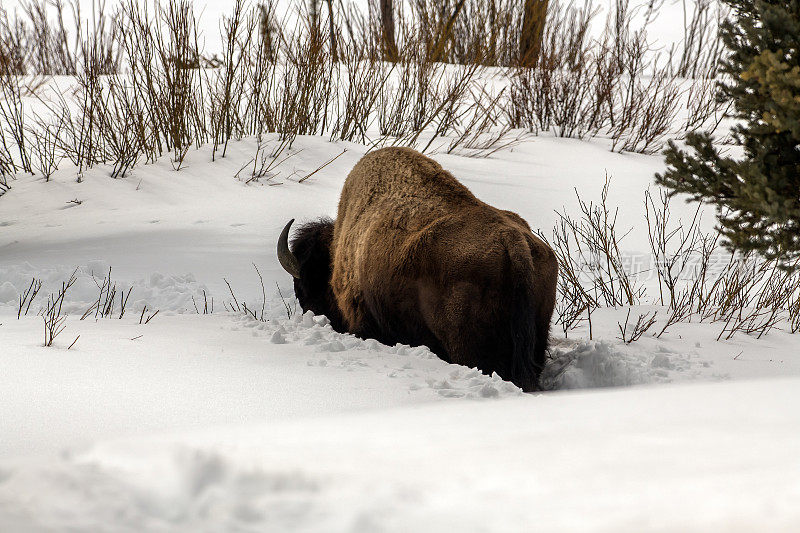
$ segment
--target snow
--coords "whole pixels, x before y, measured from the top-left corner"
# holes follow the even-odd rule
[[[472,369],[443,363],[425,347],[389,346],[333,332],[323,318],[305,314],[271,324],[240,315],[159,316],[145,326],[136,319],[83,321],[71,316],[66,329],[73,335],[57,354],[39,343],[41,318],[7,321],[3,326],[4,345],[4,381],[16,384],[0,393],[0,451],[4,457],[85,447],[98,439],[145,432],[307,417],[359,410],[388,408],[446,398],[470,398],[514,396],[522,393],[512,384]],[[73,349],[63,350],[76,335],[81,336]]]
[[[0,531],[499,531],[539,529],[550,531],[676,531],[796,530],[800,525],[800,426],[800,362],[798,337],[776,329],[760,339],[743,335],[717,342],[720,323],[675,324],[660,339],[647,335],[628,345],[617,338],[627,309],[599,309],[593,315],[593,336],[585,324],[566,337],[555,327],[545,383],[555,391],[527,396],[503,379],[441,361],[424,347],[390,346],[333,332],[325,318],[302,314],[293,298],[291,281],[275,258],[275,242],[285,222],[334,215],[343,179],[367,147],[301,136],[273,178],[247,184],[235,175],[256,150],[253,138],[231,144],[228,157],[212,162],[207,148],[192,152],[179,172],[167,160],[137,167],[126,179],[111,180],[103,167],[86,172],[80,184],[66,167],[49,183],[20,175],[0,204]],[[621,244],[626,255],[648,251],[642,195],[664,163],[659,156],[611,153],[604,142],[532,136],[485,159],[438,153],[432,155],[485,201],[516,212],[547,233],[556,219],[553,209],[576,210],[575,189],[586,199],[598,199],[607,173],[610,177],[609,205],[620,206],[618,228],[634,228]],[[77,280],[65,298],[66,328],[49,349],[42,346],[41,304],[74,272]],[[133,287],[125,316],[79,318],[95,301],[108,270],[119,291]],[[44,285],[28,316],[17,319],[17,300],[35,275]],[[228,283],[237,299],[264,320],[232,311]],[[676,202],[673,217],[690,217],[695,207]],[[298,181],[346,149],[343,155],[305,181]],[[214,314],[203,315],[204,297],[214,305]],[[659,310],[658,306],[642,306],[631,313]]]
[[[186,164],[176,173],[168,160],[138,167],[126,180],[108,180],[108,169],[91,169],[78,184],[68,170],[41,195],[42,185],[37,178],[23,176],[13,183],[14,188],[3,197],[0,272],[22,266],[22,285],[29,262],[35,270],[62,267],[66,278],[76,266],[86,267],[102,278],[104,270],[89,263],[99,260],[113,269],[112,276],[132,280],[155,273],[176,276],[191,275],[219,295],[227,294],[223,276],[236,287],[261,293],[252,263],[256,262],[270,288],[278,281],[291,286],[274,258],[274,244],[281,229],[291,217],[301,222],[323,216],[335,216],[339,191],[346,175],[368,148],[351,143],[329,142],[323,138],[300,137],[291,150],[295,155],[276,168],[277,175],[272,180],[249,184],[233,177],[254,154],[257,143],[251,138],[229,146],[229,156],[210,165],[210,148],[188,154]],[[495,206],[520,213],[534,227],[549,232],[556,219],[554,209],[576,209],[575,189],[585,198],[599,198],[607,172],[612,177],[609,204],[620,207],[618,227],[634,229],[625,239],[626,252],[641,253],[649,250],[646,229],[643,225],[643,191],[663,165],[661,157],[612,153],[605,142],[529,136],[524,142],[488,159],[442,154],[433,156],[482,199]],[[674,202],[675,217],[691,218],[694,207]],[[346,150],[343,155],[302,183],[297,181]],[[712,228],[713,218],[705,220],[706,229]],[[70,204],[73,199],[81,200],[81,205]]]
[[[800,420],[796,379],[597,392],[524,396],[487,402],[452,402],[324,416],[103,442],[85,451],[6,471],[0,489],[0,515],[19,530],[107,531],[514,531],[536,529],[548,531],[792,531],[800,520],[798,468]]]

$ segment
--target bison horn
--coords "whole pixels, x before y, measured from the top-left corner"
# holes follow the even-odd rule
[[[294,221],[292,218],[286,225],[280,234],[277,245],[277,253],[280,264],[284,269],[296,279],[300,279],[300,271],[299,262],[296,257],[289,248],[288,243],[288,236],[290,228]]]

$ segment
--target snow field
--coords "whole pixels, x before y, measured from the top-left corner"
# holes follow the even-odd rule
[[[628,390],[525,396],[489,402],[450,402],[224,428],[104,442],[84,451],[19,469],[7,468],[0,486],[0,514],[23,531],[223,531],[527,531],[532,528],[550,531],[792,531],[800,519],[798,465],[800,420],[796,391],[800,382],[796,379],[640,389],[634,395]]]
[[[423,347],[389,346],[333,332],[325,319],[297,312],[289,278],[275,259],[275,241],[287,219],[309,220],[334,213],[344,176],[367,148],[302,136],[291,150],[296,152],[270,181],[247,184],[234,176],[255,150],[252,138],[230,144],[229,156],[211,164],[206,150],[191,152],[179,173],[166,161],[138,167],[126,180],[110,180],[102,167],[86,173],[82,184],[66,169],[47,184],[23,175],[0,200],[0,528],[4,531],[463,531],[701,531],[792,530],[798,528],[798,420],[800,365],[797,337],[776,329],[760,339],[740,335],[717,343],[720,324],[680,323],[659,339],[647,335],[627,346],[617,337],[627,309],[600,309],[593,314],[593,339],[584,324],[567,337],[554,325],[550,363],[543,377],[549,388],[585,390],[527,395],[497,377],[443,362]],[[607,173],[612,178],[608,204],[620,207],[618,228],[634,228],[622,243],[624,253],[638,255],[648,249],[641,194],[663,164],[659,157],[610,153],[604,144],[541,136],[482,159],[434,153],[434,157],[484,201],[515,211],[547,234],[556,219],[552,209],[575,210],[575,189],[586,199],[597,199]],[[66,329],[50,349],[42,347],[41,303],[75,271],[77,280],[65,299]],[[78,320],[96,299],[109,266],[118,291],[133,287],[126,317]],[[44,285],[28,316],[16,320],[17,300],[34,276]],[[240,303],[264,316],[265,321],[224,310],[232,302],[226,279]],[[297,182],[346,148],[348,152],[304,182]],[[160,313],[148,324],[138,324],[142,306]],[[672,216],[689,218],[695,209],[677,202]],[[202,314],[204,293],[214,301],[214,315]],[[659,310],[658,306],[639,306],[631,313]]]

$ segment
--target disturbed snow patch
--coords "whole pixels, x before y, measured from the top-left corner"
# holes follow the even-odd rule
[[[333,331],[326,317],[297,313],[287,319],[286,312],[298,309],[296,298],[284,299],[277,290],[270,298],[263,294],[248,299],[260,311],[253,311],[261,320],[245,313],[231,314],[237,328],[244,327],[274,344],[290,344],[303,347],[308,367],[332,367],[352,371],[361,368],[380,372],[386,376],[407,381],[409,390],[429,389],[446,398],[489,398],[521,394],[517,387],[496,375],[486,376],[476,369],[453,365],[443,378],[442,362],[428,348],[403,345],[387,346],[371,339],[366,340]],[[679,375],[691,378],[700,362],[669,351],[660,343],[643,340],[635,345],[625,345],[613,340],[580,340],[552,339],[549,360],[542,377],[544,390],[624,386],[671,381]],[[120,293],[133,286],[131,301],[126,305],[130,315],[137,315],[145,307],[166,314],[202,312],[204,305],[215,300],[213,294],[191,274],[169,275],[154,273],[134,281],[116,279],[112,268],[111,275]],[[0,312],[16,313],[19,297],[31,283],[31,272],[42,282],[42,289],[30,310],[31,314],[37,313],[48,294],[57,291],[74,271],[65,267],[35,270],[29,263],[0,268]],[[76,282],[66,295],[64,310],[65,314],[82,315],[97,299],[103,280],[109,273],[109,265],[102,261],[90,261],[74,270]],[[233,303],[217,297],[217,312],[234,307]]]
[[[604,340],[589,340],[569,341],[565,339],[559,339],[552,342],[550,349],[550,358],[542,376],[543,387],[547,390],[627,386],[642,384],[671,382],[678,373],[685,378],[697,373],[696,366],[708,366],[707,362],[695,360],[659,345],[653,350],[648,350],[638,346],[628,346]]]
[[[522,394],[521,390],[496,374],[488,376],[476,369],[455,364],[447,365],[453,370],[443,379],[439,358],[425,346],[414,347],[400,344],[393,346],[384,345],[373,339],[360,339],[350,334],[341,334],[333,330],[325,316],[315,316],[310,312],[295,315],[288,319],[275,315],[278,306],[273,304],[270,322],[262,322],[243,314],[233,318],[246,327],[264,331],[272,343],[301,345],[309,348],[307,365],[311,367],[333,367],[351,371],[361,368],[377,370],[392,378],[405,378],[413,381],[409,389],[431,388],[443,397],[489,398]],[[542,375],[542,386],[544,390],[614,387],[670,382],[679,377],[684,378],[700,375],[696,367],[709,364],[672,351],[657,342],[652,346],[631,346],[608,340],[582,340],[552,339],[547,365]],[[419,363],[428,360],[428,365]]]
[[[476,369],[453,364],[447,365],[425,346],[413,347],[401,344],[387,346],[373,339],[361,339],[349,334],[338,333],[332,329],[328,319],[323,316],[315,316],[310,311],[303,314],[297,314],[290,318],[273,318],[267,323],[245,315],[237,315],[234,319],[243,327],[250,328],[269,338],[272,343],[302,345],[308,347],[307,366],[336,368],[350,372],[362,370],[381,373],[391,378],[403,379],[410,382],[409,391],[429,388],[442,397],[453,398],[492,398],[521,395],[522,391],[512,383],[504,380],[495,373],[489,376]],[[449,366],[451,370],[443,375],[442,364]]]
[[[664,380],[650,371],[644,357],[630,356],[619,351],[610,343],[604,340],[592,341],[585,340],[569,345],[556,345],[551,348],[551,359],[542,378],[546,389],[568,389],[619,386],[626,386]]]

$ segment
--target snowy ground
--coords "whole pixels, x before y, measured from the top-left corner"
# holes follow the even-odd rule
[[[297,313],[289,277],[279,268],[274,251],[278,233],[289,218],[307,220],[334,213],[343,179],[366,147],[301,137],[273,178],[248,184],[234,176],[255,151],[252,140],[232,144],[229,156],[212,164],[207,150],[192,153],[178,173],[168,161],[138,167],[126,180],[110,180],[105,169],[91,170],[80,184],[67,169],[48,183],[21,176],[0,203],[0,531],[526,531],[618,531],[797,530],[800,526],[800,338],[777,330],[758,340],[741,335],[718,343],[719,324],[679,324],[658,340],[648,336],[628,346],[616,338],[625,310],[600,310],[594,319],[594,339],[581,329],[564,338],[555,328],[549,377],[553,388],[585,390],[525,395],[508,382],[438,360],[426,348],[390,347],[333,332],[322,318]],[[439,154],[434,156],[485,201],[516,212],[549,234],[556,208],[575,211],[574,187],[585,199],[598,199],[607,172],[611,177],[610,205],[620,205],[619,228],[634,228],[622,244],[629,255],[648,251],[643,218],[643,193],[663,164],[660,157],[610,153],[604,143],[534,137],[485,159]],[[77,281],[68,294],[66,329],[50,349],[42,346],[41,302],[77,269]],[[109,266],[120,291],[133,286],[128,310],[122,319],[79,318],[93,302]],[[17,299],[34,275],[45,284],[28,317],[16,320]],[[224,311],[231,301],[226,279],[239,300],[265,316],[263,321]],[[143,305],[160,312],[147,324],[138,324]],[[343,155],[305,181],[298,181],[347,149]],[[677,204],[675,216],[690,216],[694,207]],[[215,314],[202,314],[204,290]],[[253,263],[265,279],[263,292]]]
[[[85,451],[4,471],[0,493],[0,510],[9,531],[526,531],[796,531],[800,517],[798,467],[800,421],[796,407],[798,379],[571,394],[556,394],[481,402],[468,401],[299,418],[193,432],[106,441]]]

